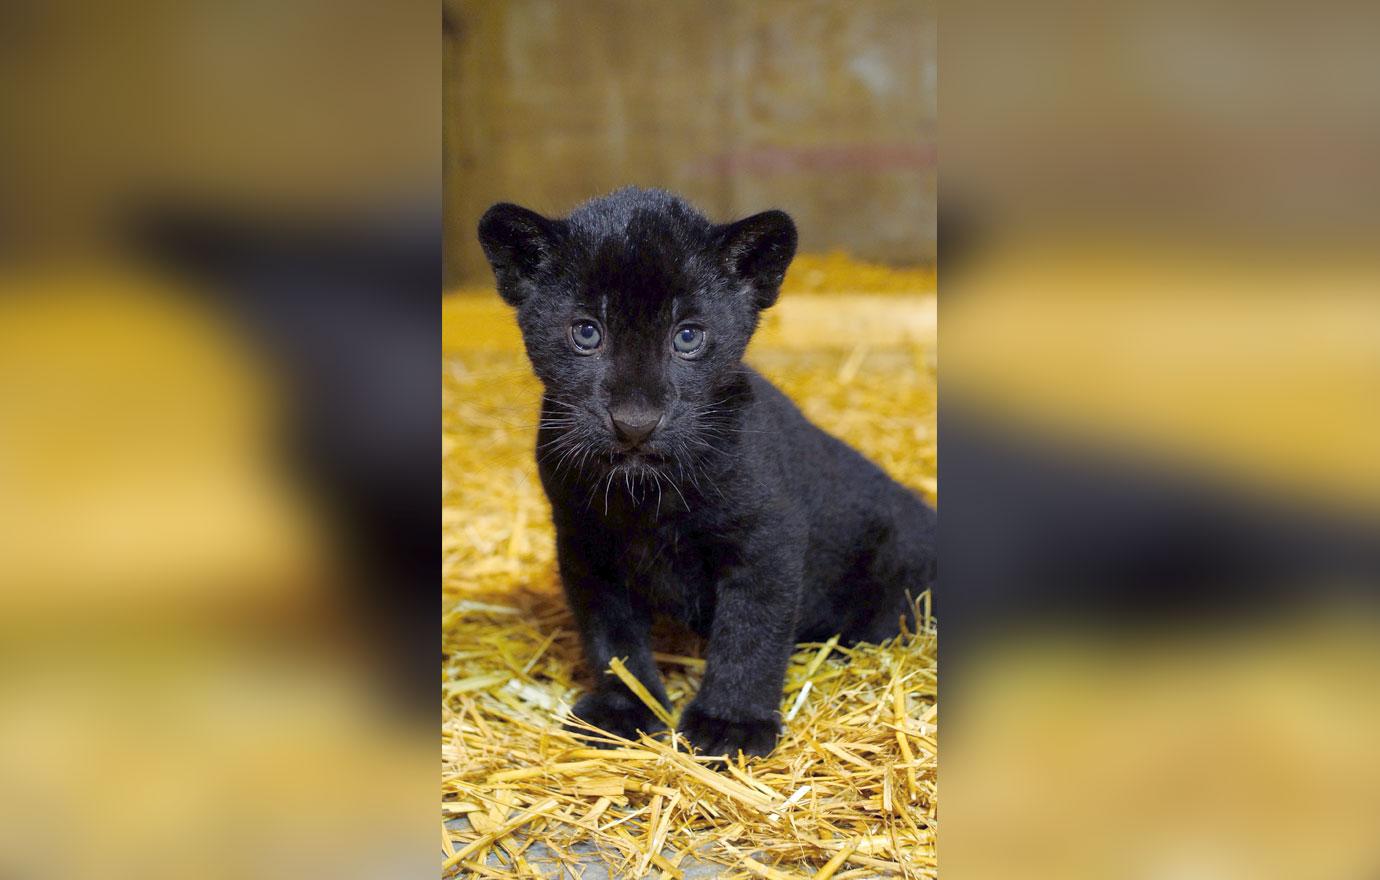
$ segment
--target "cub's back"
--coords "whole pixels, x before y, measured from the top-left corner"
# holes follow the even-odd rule
[[[852,556],[851,549],[870,544],[876,530],[892,520],[896,510],[906,508],[909,495],[919,504],[919,498],[890,478],[884,471],[846,443],[813,424],[786,395],[754,370],[749,377],[755,400],[749,431],[760,432],[747,435],[762,453],[763,465],[809,525],[812,550],[829,552],[841,556]]]
[[[752,430],[760,432],[761,467],[788,498],[788,513],[804,523],[807,534],[802,569],[804,590],[796,633],[797,640],[812,641],[839,634],[848,642],[881,641],[896,633],[898,617],[908,612],[910,600],[932,584],[937,573],[933,555],[938,519],[918,494],[896,482],[856,450],[809,422],[790,400],[761,376],[751,379],[755,400]]]

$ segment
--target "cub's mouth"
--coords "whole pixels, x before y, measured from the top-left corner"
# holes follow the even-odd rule
[[[627,449],[615,449],[610,456],[613,464],[634,469],[659,467],[668,463],[670,459],[659,453],[640,448],[631,448]]]

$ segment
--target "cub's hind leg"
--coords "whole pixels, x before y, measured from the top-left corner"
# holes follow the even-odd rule
[[[906,629],[913,632],[916,627],[916,604],[925,590],[931,590],[931,609],[937,576],[936,539],[936,512],[908,492],[899,501],[895,517],[886,531],[886,539],[879,544],[866,567],[869,595],[874,597],[869,612],[845,629],[839,641],[847,646],[861,642],[881,643],[900,634],[903,620]]]

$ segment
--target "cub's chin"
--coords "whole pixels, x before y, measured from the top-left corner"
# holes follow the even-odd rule
[[[631,451],[626,450],[612,453],[606,461],[605,470],[594,479],[606,478],[615,482],[622,482],[635,501],[645,497],[655,497],[655,493],[648,494],[651,489],[664,486],[673,480],[676,470],[673,460],[655,453],[641,450]]]

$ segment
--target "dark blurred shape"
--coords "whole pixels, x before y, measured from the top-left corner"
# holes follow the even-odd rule
[[[944,597],[946,632],[960,649],[981,650],[984,638],[1002,637],[1013,624],[1027,628],[1072,622],[1094,627],[1117,626],[1140,630],[1179,625],[1209,626],[1289,612],[1297,602],[1380,597],[1380,522],[1229,480],[1208,467],[1151,461],[1115,446],[1073,436],[1059,436],[1020,421],[974,412],[955,399],[944,406],[941,433],[946,510],[942,531],[951,589]],[[950,667],[961,678],[962,663]]]
[[[287,414],[285,464],[306,479],[340,534],[336,549],[346,564],[340,567],[362,625],[378,633],[378,662],[388,670],[387,689],[407,706],[430,717],[436,647],[418,636],[419,624],[434,614],[440,555],[435,468],[439,458],[438,403],[440,399],[438,297],[440,286],[440,215],[433,202],[331,223],[287,225],[275,220],[168,207],[152,208],[131,226],[139,231],[135,245],[156,261],[191,276],[218,311],[232,317],[282,382]]]
[[[946,279],[958,278],[975,255],[981,252],[984,233],[981,211],[959,194],[949,194],[937,209],[937,240],[936,245],[937,261],[943,264]]]

